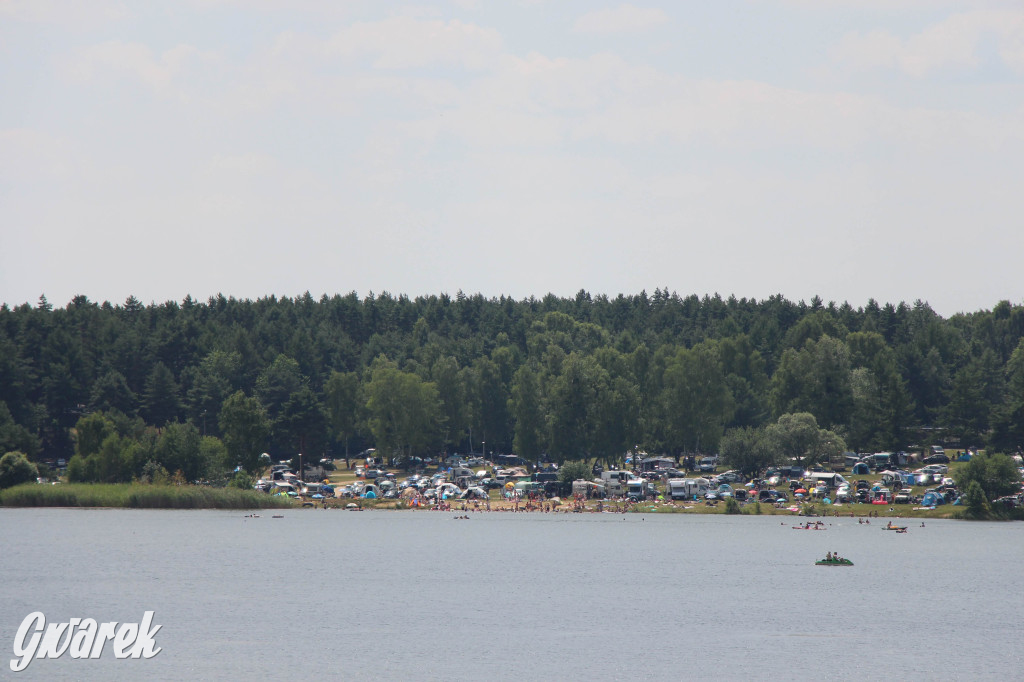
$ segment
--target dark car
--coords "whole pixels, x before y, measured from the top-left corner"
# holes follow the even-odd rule
[[[1020,498],[1017,496],[1005,496],[996,499],[993,501],[993,505],[1002,505],[1009,509],[1017,509],[1020,505]]]
[[[947,455],[943,454],[934,454],[927,457],[922,460],[925,464],[946,464],[950,463],[950,459]]]

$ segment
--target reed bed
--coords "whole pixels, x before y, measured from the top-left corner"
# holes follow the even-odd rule
[[[0,505],[8,507],[99,507],[153,509],[261,509],[288,508],[294,505],[290,500],[254,491],[231,488],[214,488],[203,486],[166,486],[142,484],[76,484],[44,485],[28,483],[0,491]]]

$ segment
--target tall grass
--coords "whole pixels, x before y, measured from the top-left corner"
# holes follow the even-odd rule
[[[202,486],[168,486],[137,484],[78,484],[44,485],[28,483],[0,491],[0,505],[8,507],[97,507],[159,509],[259,509],[292,507],[290,500],[253,491],[234,488],[213,488]]]

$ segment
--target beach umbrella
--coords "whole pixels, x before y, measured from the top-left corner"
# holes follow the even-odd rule
[[[806,494],[807,492],[807,490],[803,488],[800,488],[795,491],[796,494]]]
[[[324,496],[321,494],[317,493],[317,494],[312,495],[312,499],[324,499]]]
[[[804,493],[803,493],[798,492],[794,494],[795,497],[799,497],[800,498],[804,497]]]

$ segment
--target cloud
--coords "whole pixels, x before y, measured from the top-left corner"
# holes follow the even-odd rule
[[[944,69],[973,69],[981,63],[983,47],[992,45],[1004,64],[1017,71],[1024,72],[1024,11],[981,10],[955,14],[905,39],[899,37],[886,30],[878,29],[864,33],[848,33],[832,51],[833,60],[856,70],[887,68],[897,69],[908,75],[919,78]]]
[[[405,69],[456,65],[472,70],[480,70],[492,65],[503,49],[500,35],[496,30],[460,21],[424,20],[405,15],[374,22],[356,22],[335,33],[327,43],[326,49],[329,54],[345,56],[371,56],[375,67],[382,69]]]
[[[47,181],[59,181],[67,178],[77,170],[76,165],[71,156],[66,142],[45,131],[28,128],[0,129],[0,159],[4,159],[0,166],[0,179],[8,182],[23,181],[29,178]]]
[[[64,64],[64,72],[79,80],[90,81],[113,75],[126,75],[140,82],[150,89],[164,96],[174,94],[172,83],[181,79],[198,65],[214,63],[219,60],[214,53],[203,51],[192,45],[179,44],[156,56],[148,45],[136,42],[107,41],[78,50]]]
[[[34,23],[60,25],[85,30],[126,18],[129,14],[123,3],[111,0],[0,0],[0,17],[6,16],[10,19]]]
[[[643,31],[667,23],[669,19],[668,15],[660,9],[651,9],[639,8],[629,4],[623,4],[615,8],[596,10],[583,15],[574,22],[572,29],[575,33],[596,34],[604,34]]]
[[[902,13],[908,10],[919,10],[935,11],[950,8],[962,10],[966,7],[970,8],[985,9],[1008,7],[1019,7],[1019,0],[748,0],[751,4],[764,5],[778,5],[822,11],[851,8],[858,11],[874,11],[882,10],[895,13]]]

